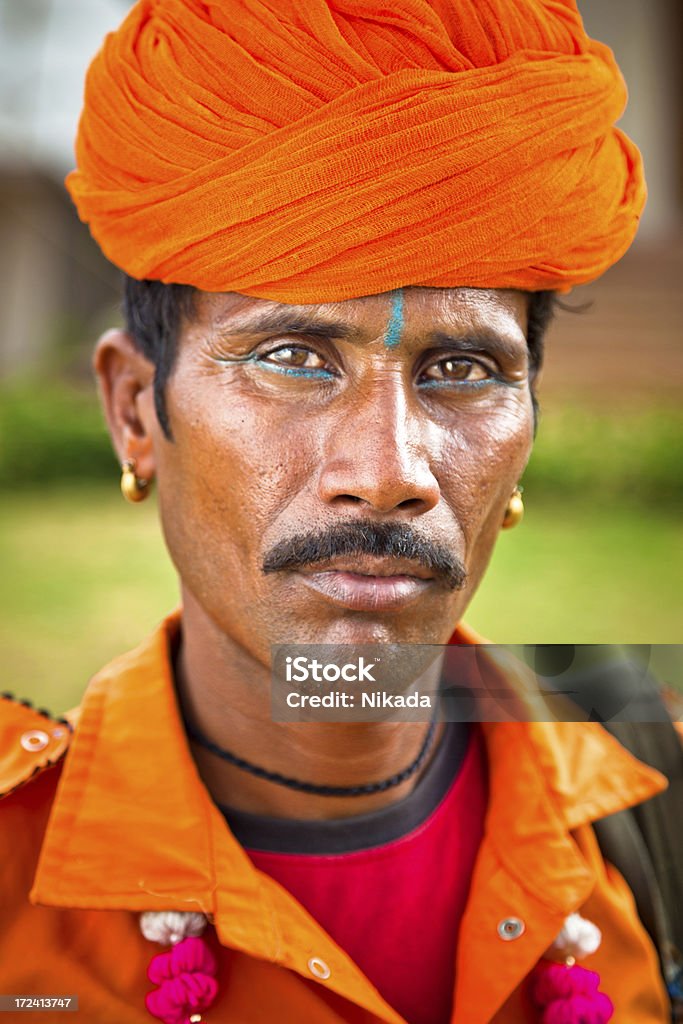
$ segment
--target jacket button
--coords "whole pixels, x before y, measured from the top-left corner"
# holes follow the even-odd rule
[[[30,752],[36,752],[44,749],[49,744],[49,737],[47,733],[41,730],[31,730],[24,733],[21,737],[20,742],[23,749]]]
[[[325,961],[318,957],[311,957],[308,961],[307,965],[310,972],[318,979],[325,980],[330,977],[331,972],[329,967]]]
[[[507,917],[499,922],[497,929],[499,937],[507,942],[515,939],[522,935],[525,930],[525,925],[523,921],[516,917]]]

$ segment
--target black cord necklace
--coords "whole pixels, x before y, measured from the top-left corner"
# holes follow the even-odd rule
[[[256,765],[220,747],[205,737],[194,727],[186,721],[185,728],[188,736],[207,750],[231,764],[262,779],[299,791],[317,795],[334,797],[359,796],[382,792],[399,785],[414,775],[423,764],[430,750],[436,731],[437,720],[435,717],[431,722],[420,751],[414,761],[403,770],[381,781],[355,786],[320,785],[292,778]]]

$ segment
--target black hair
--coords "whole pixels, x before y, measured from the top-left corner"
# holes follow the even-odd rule
[[[166,404],[166,386],[175,362],[179,338],[183,324],[192,320],[195,313],[195,288],[189,285],[167,284],[154,280],[138,280],[124,274],[124,283],[122,309],[126,328],[140,352],[155,365],[154,388],[154,399],[157,416],[165,436],[171,441],[172,435]]]
[[[545,339],[547,330],[559,306],[558,294],[553,290],[542,290],[529,293],[528,319],[527,326],[527,343],[529,354],[529,365],[530,385],[533,409],[534,436],[535,438],[539,421],[540,409],[536,392],[536,380],[543,364]]]
[[[184,324],[191,321],[195,313],[196,288],[188,285],[168,284],[153,280],[140,280],[124,275],[124,294],[122,307],[126,328],[140,352],[155,365],[154,398],[157,417],[166,437],[171,441],[172,435],[165,399],[165,389],[174,365],[180,333]],[[547,290],[530,293],[527,336],[535,428],[538,420],[538,405],[534,387],[535,379],[542,365],[545,332],[554,314],[557,301],[555,292]]]

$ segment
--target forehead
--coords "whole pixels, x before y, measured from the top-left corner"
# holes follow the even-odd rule
[[[371,340],[386,332],[390,320],[395,319],[400,308],[400,330],[401,336],[419,339],[420,335],[443,327],[462,334],[468,331],[489,332],[513,339],[524,339],[526,335],[529,293],[510,289],[439,288],[407,287],[398,291],[328,303],[299,305],[284,303],[232,293],[213,293],[199,292],[196,308],[197,319],[205,329],[234,333],[264,333],[305,330],[307,325],[333,325],[338,328],[340,337]]]

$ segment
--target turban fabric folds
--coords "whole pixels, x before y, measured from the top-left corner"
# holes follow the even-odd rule
[[[118,31],[109,35],[89,71],[77,145],[77,168],[66,180],[80,215],[107,256],[131,276],[192,285],[207,291],[231,291],[284,302],[337,301],[411,285],[566,289],[597,277],[624,254],[635,234],[646,194],[637,147],[614,125],[626,104],[625,86],[609,48],[586,37],[574,0],[139,0]]]

